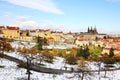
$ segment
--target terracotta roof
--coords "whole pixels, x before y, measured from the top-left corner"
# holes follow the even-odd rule
[[[19,30],[19,27],[15,27],[7,26],[7,29],[12,30]]]
[[[78,39],[78,41],[86,41],[86,39]]]
[[[4,26],[0,26],[0,29],[5,28]]]
[[[46,38],[49,39],[55,39],[52,37],[48,37],[50,38]]]
[[[103,48],[106,50],[110,50],[110,48]]]
[[[46,29],[48,30],[44,30],[45,32],[50,31],[50,29]]]
[[[36,30],[30,30],[30,32],[36,32]]]
[[[120,49],[120,45],[118,45],[117,44],[116,49]]]
[[[62,34],[64,32],[58,32],[56,33]]]
[[[29,32],[29,30],[19,30],[22,32]]]
[[[39,32],[46,32],[51,30],[47,29],[48,30],[41,29],[36,30]]]
[[[63,32],[61,31],[51,31],[51,33],[63,34]]]
[[[118,48],[114,48],[114,50],[120,51],[120,48],[116,47]],[[112,48],[104,48],[104,50],[110,50]]]
[[[70,34],[70,35],[74,33],[70,32],[66,34]]]
[[[4,34],[4,33],[0,31],[0,34]]]
[[[53,37],[49,37],[48,39],[47,37],[48,41],[53,42],[54,40],[54,38]]]

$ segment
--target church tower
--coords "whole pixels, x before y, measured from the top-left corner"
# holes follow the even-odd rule
[[[92,34],[98,34],[96,27],[95,25],[94,29],[91,25],[91,30],[88,25],[88,28],[87,33]]]
[[[96,27],[96,25],[94,29],[94,34],[98,34]]]
[[[88,31],[86,32],[90,33],[90,30],[88,25]]]
[[[92,26],[91,27],[90,33],[93,31]]]

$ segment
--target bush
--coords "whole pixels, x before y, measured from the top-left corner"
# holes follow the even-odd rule
[[[45,61],[49,63],[52,63],[54,58],[54,56],[53,55],[48,52],[50,51],[45,51],[42,53],[45,58]]]
[[[66,58],[67,63],[73,65],[77,64],[77,57],[73,56],[71,56],[71,55]]]
[[[0,66],[0,68],[4,68],[6,66]]]
[[[106,64],[114,64],[116,62],[115,58],[110,58],[108,57],[106,58],[102,61]]]
[[[3,58],[4,56],[5,55],[0,53],[0,57]]]
[[[120,62],[120,54],[113,56],[113,58],[116,62]]]

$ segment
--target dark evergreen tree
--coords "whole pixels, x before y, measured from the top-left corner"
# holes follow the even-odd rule
[[[44,45],[48,44],[48,42],[46,38],[44,38],[43,41]]]
[[[88,59],[89,55],[90,55],[88,46],[87,44],[84,50],[84,51],[83,55],[84,53],[83,57],[86,59]]]
[[[105,37],[104,35],[103,39],[107,39],[106,35]]]
[[[76,55],[77,57],[81,57],[83,53],[83,47],[81,45],[80,49],[77,50],[77,54]]]
[[[29,36],[29,32],[28,33],[27,31],[26,36]]]
[[[79,50],[77,52],[76,56],[79,57],[84,57],[86,60],[89,56],[89,49],[87,45],[83,48],[82,45]]]
[[[109,52],[109,57],[113,57],[114,55],[114,50],[111,46],[111,48]]]
[[[95,41],[96,39],[96,41],[100,39],[96,36]]]
[[[38,44],[37,46],[38,50],[43,50],[42,46],[44,45],[42,43],[38,43]]]

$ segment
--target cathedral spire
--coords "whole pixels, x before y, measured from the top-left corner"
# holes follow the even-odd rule
[[[92,25],[91,27],[91,30],[89,31],[94,31],[92,29]]]
[[[97,31],[96,27],[95,25],[94,29],[95,33]]]
[[[90,32],[89,25],[88,27],[88,34]]]
[[[94,28],[94,33],[97,34],[98,34],[96,26]]]

